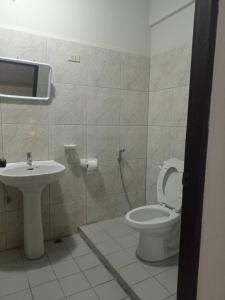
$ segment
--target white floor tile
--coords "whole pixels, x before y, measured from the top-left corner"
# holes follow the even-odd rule
[[[177,284],[178,272],[177,268],[172,268],[172,269],[159,274],[159,275],[156,276],[157,280],[164,286],[173,294],[175,294],[177,290]]]
[[[58,282],[59,281],[53,281],[46,284],[45,284],[32,288],[32,292],[34,300],[55,300],[62,299],[64,296],[61,288]]]
[[[97,244],[96,246],[100,252],[104,255],[110,254],[114,252],[116,252],[122,250],[122,249],[119,244],[116,241],[110,240],[108,241],[107,241]]]
[[[60,279],[60,283],[64,292],[65,295],[68,296],[78,293],[85,290],[90,289],[90,285],[87,280],[82,273],[79,273],[74,275]]]
[[[136,261],[134,257],[133,257],[127,252],[123,250],[118,252],[117,252],[107,255],[106,256],[107,260],[113,265],[113,267],[117,269],[125,266],[135,262]]]
[[[126,293],[124,291],[120,286],[115,280],[113,280],[111,281],[106,283],[95,287],[96,292],[101,300],[118,300],[123,299],[126,297]]]
[[[133,263],[118,270],[119,273],[122,277],[128,284],[132,285],[138,282],[142,281],[146,279],[150,276],[148,272],[138,263]]]
[[[74,274],[81,272],[79,268],[73,259],[69,259],[67,260],[53,264],[52,263],[52,267],[57,277],[57,278],[61,278]]]
[[[105,230],[107,234],[108,234],[112,237],[114,238],[119,237],[121,237],[129,235],[129,230],[126,225],[121,223],[122,224],[116,223],[115,224],[111,224],[113,225],[111,226]]]
[[[82,231],[86,233],[88,233],[101,229],[100,225],[99,227],[100,222],[98,223],[96,223],[88,225],[83,225],[82,227]]]
[[[70,247],[72,248],[68,248],[72,256],[72,257],[76,258],[77,257],[91,253],[92,251],[88,246],[86,243],[81,243],[74,246]]]
[[[139,259],[137,257],[136,253],[137,247],[135,246],[133,247],[128,248],[125,250],[137,260],[139,261]]]
[[[101,265],[101,261],[98,258],[94,253],[92,253],[82,256],[76,258],[76,261],[80,268],[80,269],[84,271],[97,266],[100,265]]]
[[[1,300],[32,300],[32,298],[31,291],[27,289],[27,290],[22,291],[17,293],[8,295],[9,296],[1,297]]]
[[[147,271],[152,275],[154,276],[171,269],[178,265],[178,258],[176,257],[174,257],[167,260],[161,262],[153,263],[140,262],[146,270]]]
[[[25,275],[17,275],[8,278],[2,279],[0,281],[0,297],[3,296],[7,295],[11,293],[15,293],[29,288],[29,286],[27,278],[26,279]]]
[[[88,238],[95,243],[98,243],[110,240],[112,238],[101,229],[97,229],[99,230],[88,232],[90,233],[87,233]]]
[[[103,283],[113,279],[113,278],[110,272],[102,265],[88,270],[84,272],[85,275],[92,286],[96,286]]]
[[[133,288],[136,293],[140,298],[142,300],[163,300],[167,297],[169,296],[169,292],[160,285],[154,278],[150,278],[150,279],[143,281],[133,286]]]
[[[27,271],[27,276],[31,287],[32,287],[55,280],[56,278],[56,277],[51,267],[49,266],[41,268],[38,269],[35,269]]]
[[[47,254],[49,259],[52,263],[61,261],[66,260],[71,258],[71,256],[70,252],[65,246],[63,243],[57,244],[52,243],[52,244],[49,243],[47,250]]]
[[[68,300],[99,300],[95,293],[93,289],[89,289],[91,290],[87,290],[77,294],[71,296],[66,299]]]
[[[132,235],[126,235],[128,236],[120,237],[115,238],[115,239],[122,248],[126,249],[133,246],[137,247],[138,241],[138,239]]]
[[[24,266],[22,262],[14,262],[16,263],[11,263],[5,264],[0,267],[0,279],[1,279],[17,275],[24,274]]]

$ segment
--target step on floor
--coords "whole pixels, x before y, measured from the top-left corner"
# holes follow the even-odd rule
[[[87,225],[81,226],[80,231],[81,235],[101,260],[118,280],[122,286],[133,300],[176,300],[177,279],[178,267],[178,257],[174,257],[159,263],[146,263],[137,258],[136,251],[138,240],[138,233],[129,228],[125,223],[124,218],[122,217]]]

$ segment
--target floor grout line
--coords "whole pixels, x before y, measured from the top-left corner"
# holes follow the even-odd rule
[[[165,285],[163,285],[155,276],[154,278],[165,290],[167,290],[171,297],[173,294]]]

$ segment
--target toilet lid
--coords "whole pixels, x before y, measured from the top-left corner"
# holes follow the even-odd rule
[[[173,158],[164,162],[158,177],[157,186],[157,194],[158,202],[164,204],[168,207],[176,210],[174,211],[178,212],[181,210],[182,202],[182,178],[184,165],[183,161],[179,160],[175,158]]]

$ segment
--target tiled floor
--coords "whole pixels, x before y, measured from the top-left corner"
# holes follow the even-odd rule
[[[177,283],[177,258],[171,259],[159,264],[150,264],[144,263],[137,259],[135,252],[138,240],[138,234],[130,229],[124,222],[123,217],[111,220],[105,221],[90,225],[82,226],[81,231],[84,236],[88,241],[102,260],[111,271],[111,274],[79,234],[70,237],[64,238],[62,243],[58,243],[50,242],[46,243],[46,255],[42,258],[38,260],[32,261],[26,259],[22,250],[17,249],[13,250],[0,252],[0,300],[57,300],[61,299],[74,300],[120,300],[124,299],[159,300],[175,300],[176,287]],[[116,279],[118,279],[127,292],[119,285]],[[127,293],[131,294],[129,298]]]
[[[60,299],[77,300],[113,300],[130,299],[125,292],[120,286],[110,272],[105,268],[97,257],[80,236],[79,234],[63,239],[63,243],[58,243],[48,242],[46,245],[46,254],[43,258],[34,261],[30,261],[25,258],[23,253],[20,249],[0,252],[0,300],[56,300]]]
[[[160,263],[145,263],[139,260],[136,256],[136,251],[138,240],[138,234],[127,226],[124,221],[124,218],[117,218],[110,220],[104,221],[89,225],[82,226],[81,231],[82,235],[96,252],[102,259],[112,272],[118,278],[120,282],[129,292],[133,299],[150,300],[175,300],[176,289],[177,285],[177,274],[178,266],[177,257],[175,257]],[[88,278],[91,283],[91,271]]]

